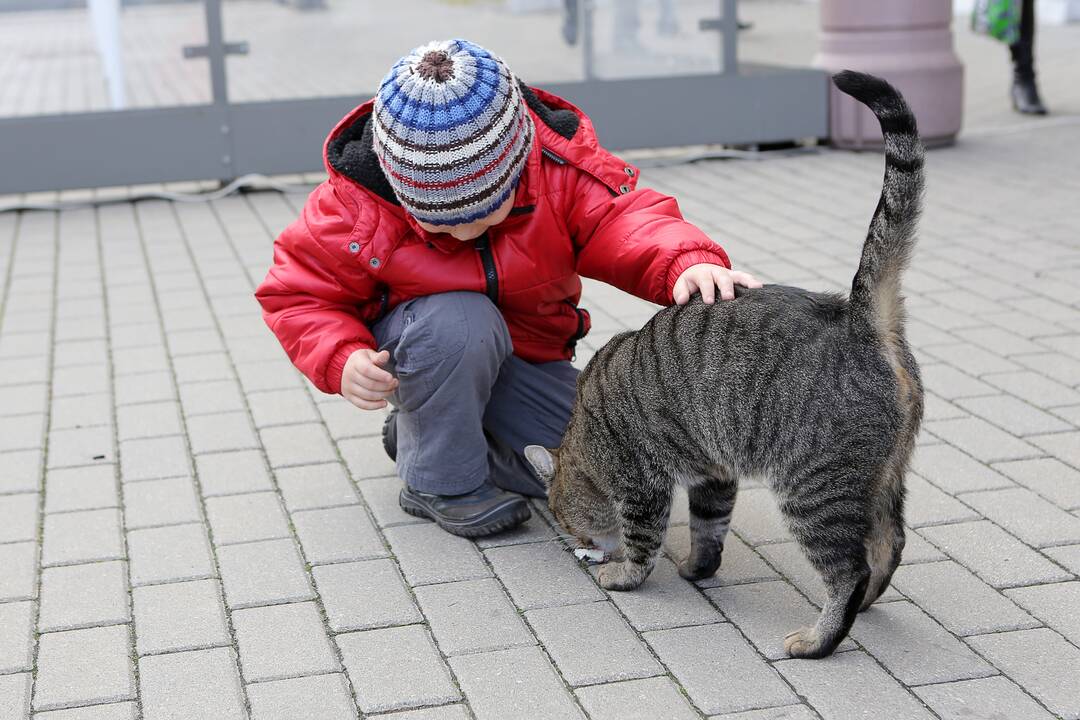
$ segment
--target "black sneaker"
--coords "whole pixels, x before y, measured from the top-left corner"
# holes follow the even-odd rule
[[[384,423],[382,430],[382,438],[384,450],[389,458],[393,461],[396,461],[397,444],[396,443],[396,423],[398,411],[395,407],[389,413]]]
[[[446,496],[418,492],[406,486],[399,494],[399,505],[406,512],[414,516],[431,519],[440,527],[452,534],[470,538],[485,536],[511,529],[519,525],[531,516],[531,511],[525,498],[515,493],[506,492],[486,482],[479,489],[466,495]]]

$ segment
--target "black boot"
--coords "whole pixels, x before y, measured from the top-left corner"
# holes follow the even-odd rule
[[[1041,99],[1036,85],[1034,77],[1022,79],[1018,77],[1014,79],[1011,91],[1011,98],[1014,109],[1023,114],[1046,115],[1048,112]]]
[[[384,450],[391,460],[396,461],[397,444],[396,441],[396,423],[398,411],[395,407],[389,413],[384,423],[382,430],[382,438]]]
[[[488,481],[478,489],[465,495],[445,496],[418,492],[406,486],[399,494],[399,505],[406,512],[415,516],[431,519],[440,527],[452,534],[469,538],[485,536],[511,529],[519,525],[532,515],[525,497],[501,490]]]

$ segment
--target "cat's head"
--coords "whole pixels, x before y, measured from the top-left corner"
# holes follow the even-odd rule
[[[620,544],[618,523],[615,509],[609,496],[600,490],[583,469],[569,457],[570,453],[560,453],[559,449],[550,449],[535,445],[525,447],[526,458],[547,487],[549,508],[557,521],[569,533],[575,536],[584,547],[597,547],[609,554],[617,554]]]

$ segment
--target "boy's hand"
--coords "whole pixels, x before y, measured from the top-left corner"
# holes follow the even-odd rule
[[[685,305],[695,291],[700,291],[703,301],[707,304],[714,304],[716,287],[720,289],[720,297],[724,300],[734,299],[734,284],[750,288],[760,288],[763,284],[747,272],[729,270],[723,266],[707,263],[700,263],[687,268],[678,278],[673,288],[673,299],[677,305]]]
[[[363,348],[352,353],[347,360],[342,372],[341,391],[342,396],[361,409],[372,410],[386,407],[387,403],[386,398],[398,387],[398,380],[380,366],[386,364],[390,359],[388,351],[377,352],[371,349]]]

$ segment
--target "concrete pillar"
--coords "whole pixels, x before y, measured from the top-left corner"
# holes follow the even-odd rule
[[[963,68],[954,50],[951,24],[953,17],[951,0],[918,0],[910,3],[893,0],[820,0],[821,34],[820,51],[814,60],[814,65],[832,72],[849,69],[870,73],[885,78],[902,92],[916,115],[924,143],[929,147],[951,144],[961,128],[963,101]],[[867,108],[832,87],[830,91],[830,137],[835,146],[847,148],[881,148],[881,135],[879,125]]]

